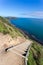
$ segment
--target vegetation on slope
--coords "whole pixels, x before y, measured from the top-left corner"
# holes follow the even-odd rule
[[[9,34],[13,37],[22,36],[24,35],[20,32],[21,31],[16,28],[17,27],[11,26],[13,25],[9,23],[7,19],[0,16],[0,32],[2,32],[4,34]]]
[[[34,44],[33,42],[32,46],[30,50],[30,53],[28,58],[28,62],[27,65],[43,65],[43,46],[40,44],[34,41]]]
[[[34,41],[33,40],[34,44],[33,42],[32,46],[30,50],[30,53],[28,59],[28,63],[26,64],[31,65],[43,65],[43,46]],[[0,16],[0,32],[4,34],[10,34],[12,37],[23,36],[25,35],[20,32],[22,31],[18,31],[20,30],[10,24],[7,19]]]

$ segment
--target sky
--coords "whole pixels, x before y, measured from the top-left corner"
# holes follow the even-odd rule
[[[22,17],[28,17],[39,18],[43,18],[43,0],[0,0],[0,16],[9,16]]]

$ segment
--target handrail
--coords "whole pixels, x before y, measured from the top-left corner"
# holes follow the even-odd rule
[[[27,65],[27,61],[28,59],[27,58],[29,55],[30,48],[32,44],[30,46],[29,44],[27,51],[26,56],[21,55],[20,53],[16,52],[13,51],[12,48],[13,47],[16,49],[16,45],[15,47],[13,46],[11,46],[5,49],[6,52],[9,50],[14,53],[24,58],[25,60],[25,65]],[[20,51],[19,49],[18,51]]]
[[[32,43],[28,48],[28,50],[26,56],[25,61],[25,65],[27,65],[27,60],[26,59],[29,55],[29,53]]]

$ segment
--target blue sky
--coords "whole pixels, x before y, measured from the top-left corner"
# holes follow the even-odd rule
[[[43,18],[43,0],[0,0],[0,15],[3,16],[10,16],[23,17],[32,17]]]

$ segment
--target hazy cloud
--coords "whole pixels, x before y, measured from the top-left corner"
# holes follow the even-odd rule
[[[32,17],[43,18],[43,11],[35,11],[35,12],[23,13],[19,15],[21,15],[27,17]]]

